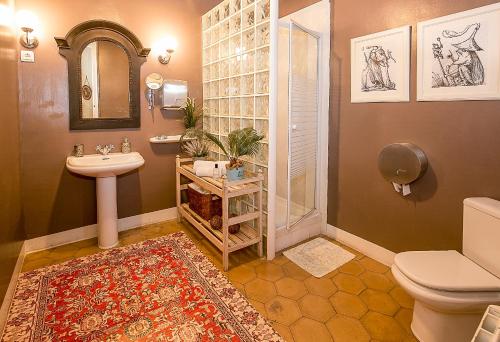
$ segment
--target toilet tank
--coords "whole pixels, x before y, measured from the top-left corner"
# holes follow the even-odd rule
[[[473,261],[498,277],[500,277],[500,201],[488,198],[468,198],[464,200],[463,227],[463,254]]]

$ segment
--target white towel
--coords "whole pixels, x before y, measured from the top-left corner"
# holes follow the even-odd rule
[[[203,167],[199,167],[195,170],[195,174],[200,177],[213,177],[214,168],[209,166],[205,166]]]
[[[226,167],[227,161],[212,161],[196,160],[193,165],[193,169],[196,175],[200,176],[198,173],[198,169],[202,168],[204,169],[203,173],[206,173],[206,168],[210,167],[212,171],[209,176],[213,176],[213,168],[214,170],[216,163],[224,176],[226,173]]]
[[[215,162],[213,161],[195,160],[197,161],[194,161],[193,168],[196,171],[198,168],[203,167],[211,167],[211,168],[215,167]]]

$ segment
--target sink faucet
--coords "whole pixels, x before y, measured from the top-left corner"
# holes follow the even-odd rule
[[[96,150],[99,153],[105,156],[112,150],[114,149],[114,145],[112,144],[108,144],[110,145],[103,145],[105,146],[97,145]]]

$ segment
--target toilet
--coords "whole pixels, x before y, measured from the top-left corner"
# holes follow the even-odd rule
[[[396,280],[415,300],[411,327],[414,334],[421,342],[452,342],[471,341],[487,306],[493,304],[500,305],[500,202],[489,198],[469,198],[464,200],[463,235],[463,254],[453,250],[445,251],[415,251],[399,253],[395,257],[391,270]]]

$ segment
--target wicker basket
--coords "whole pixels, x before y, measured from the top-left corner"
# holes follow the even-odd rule
[[[214,215],[222,216],[222,202],[221,198],[201,188],[197,185],[191,182],[188,186],[188,191],[189,207],[201,217],[205,220],[209,221]]]

